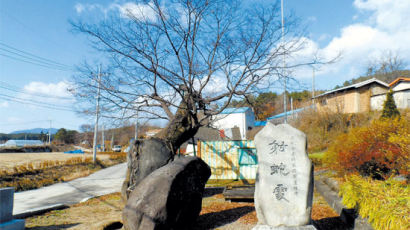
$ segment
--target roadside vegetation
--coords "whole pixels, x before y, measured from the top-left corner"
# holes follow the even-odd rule
[[[60,182],[69,181],[81,177],[87,176],[101,169],[126,161],[126,154],[122,152],[118,153],[110,152],[100,153],[98,154],[107,154],[109,155],[108,159],[102,160],[97,160],[96,164],[93,163],[91,157],[74,157],[64,161],[56,160],[47,160],[35,163],[30,163],[19,165],[7,170],[0,170],[0,187],[14,187],[17,192],[34,189]]]
[[[355,208],[360,216],[367,219],[374,229],[378,230],[387,229],[410,229],[410,188],[409,184],[410,176],[410,121],[410,110],[397,110],[392,97],[388,95],[383,111],[363,114],[319,113],[312,111],[306,111],[294,125],[307,134],[309,145],[309,156],[316,168],[322,170],[327,170],[326,176],[333,177],[340,185],[339,195],[343,197],[343,204],[348,208]]]

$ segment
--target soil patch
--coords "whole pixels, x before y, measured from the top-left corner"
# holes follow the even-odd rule
[[[45,230],[56,229],[76,229],[81,230],[98,229],[102,229],[116,225],[120,226],[122,210],[124,206],[121,201],[120,193],[117,193],[99,197],[82,203],[74,205],[67,209],[63,210],[52,211],[43,215],[31,217],[26,219],[26,225],[27,229]],[[192,229],[195,230],[211,229],[232,230],[249,230],[258,223],[253,202],[232,202],[226,201],[221,193],[214,194],[212,190],[211,196],[205,197],[203,200],[201,212],[196,224]],[[319,194],[315,192],[312,213],[312,218],[316,226],[319,230],[324,229],[346,229],[339,217],[335,212],[324,200]]]

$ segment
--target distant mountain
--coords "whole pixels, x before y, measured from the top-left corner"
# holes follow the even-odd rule
[[[45,134],[49,132],[49,129],[45,128],[33,128],[35,129],[21,130],[15,131],[8,134],[18,134],[25,133],[36,134],[40,134],[41,132],[45,133]],[[59,129],[54,128],[51,128],[50,131],[52,135],[56,134],[58,130]]]

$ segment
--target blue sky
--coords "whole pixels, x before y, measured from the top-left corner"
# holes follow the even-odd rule
[[[67,90],[74,73],[72,67],[86,60],[92,63],[99,61],[99,54],[91,48],[89,42],[85,36],[72,33],[69,20],[100,17],[104,11],[115,5],[118,9],[125,6],[128,1],[113,0],[97,1],[86,0],[82,1],[28,0],[0,0],[0,133],[7,133],[15,130],[49,126],[50,119],[54,128],[63,127],[76,130],[81,124],[92,123],[94,118],[80,116],[72,111],[77,103]],[[340,52],[343,57],[335,64],[319,68],[316,72],[316,89],[331,89],[336,85],[365,73],[367,64],[387,51],[393,51],[409,63],[410,37],[410,1],[406,0],[312,0],[308,1],[294,0],[284,0],[286,13],[291,12],[300,19],[303,24],[307,25],[306,34],[306,49],[299,55],[308,56],[317,50],[324,58],[330,58]],[[46,67],[16,60],[21,58],[19,50],[42,57]],[[294,72],[293,76],[310,88],[312,72],[310,68],[303,68]],[[49,108],[42,108],[35,105],[39,100]],[[33,104],[24,104],[14,101],[22,99]]]

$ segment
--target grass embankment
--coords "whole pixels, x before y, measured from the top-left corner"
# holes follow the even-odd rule
[[[126,161],[126,153],[104,153],[109,154],[109,158],[106,160],[97,160],[96,164],[93,163],[91,157],[74,157],[65,161],[53,160],[47,160],[36,163],[29,163],[16,166],[11,170],[0,170],[0,187],[14,187],[16,192],[39,188],[45,186],[60,182],[69,181],[81,177],[87,176],[96,171]]]
[[[395,229],[399,230],[404,229],[410,229],[410,188],[405,181],[398,181],[391,178],[384,181],[373,180],[369,178],[364,178],[357,175],[351,175],[346,177],[346,182],[341,186],[340,195],[343,196],[343,203],[349,208],[357,208],[361,217],[368,218],[374,230]]]

